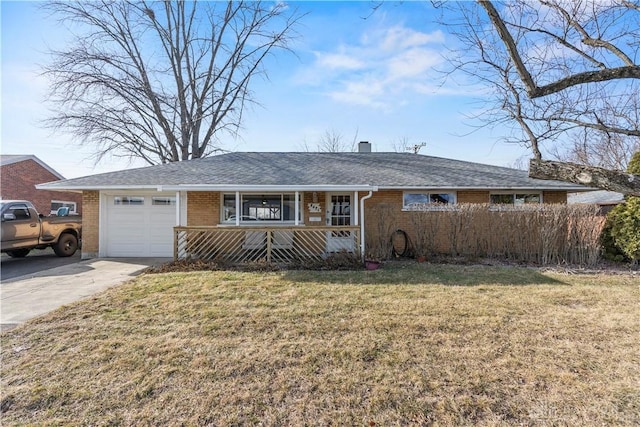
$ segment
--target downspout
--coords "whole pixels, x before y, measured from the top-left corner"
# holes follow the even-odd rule
[[[364,217],[364,201],[372,197],[374,191],[369,191],[367,195],[362,197],[360,200],[360,246],[361,256],[364,261],[365,254],[365,232],[364,228],[365,224]]]

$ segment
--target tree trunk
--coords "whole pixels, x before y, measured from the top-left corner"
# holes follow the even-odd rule
[[[640,176],[631,174],[625,172],[571,163],[530,159],[529,177],[538,179],[549,180],[557,180],[569,182],[621,193],[628,195],[640,196]]]

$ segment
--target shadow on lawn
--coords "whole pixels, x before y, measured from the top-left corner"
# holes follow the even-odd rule
[[[509,285],[513,286],[528,285],[560,285],[567,286],[568,284],[545,275],[531,268],[506,266],[463,265],[416,263],[401,263],[389,262],[379,269],[374,271],[359,270],[353,271],[335,271],[331,270],[319,271],[291,270],[282,272],[283,279],[298,282],[334,283],[341,284],[380,284],[389,285],[418,284],[429,284],[453,286]]]

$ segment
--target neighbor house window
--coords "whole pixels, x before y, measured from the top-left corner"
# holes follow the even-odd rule
[[[76,202],[52,200],[51,203],[50,210],[50,214],[55,214],[57,213],[59,208],[63,208],[64,207],[69,209],[69,214],[75,214],[77,211],[77,206]]]
[[[236,198],[235,194],[223,194],[223,204],[221,221],[224,223],[236,223],[236,215],[240,215],[240,223],[250,224],[256,221],[285,222],[294,222],[295,218],[295,194],[240,194],[240,210],[236,206]]]
[[[498,193],[490,195],[490,203],[497,205],[511,205],[518,206],[528,204],[538,204],[542,202],[542,198],[540,193]]]
[[[403,209],[408,210],[424,209],[427,208],[429,209],[441,207],[447,205],[454,204],[456,201],[455,193],[451,192],[405,192],[403,195]]]
[[[144,205],[144,197],[134,196],[117,196],[115,197],[114,198],[114,204],[117,205]]]

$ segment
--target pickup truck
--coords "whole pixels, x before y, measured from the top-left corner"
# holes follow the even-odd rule
[[[81,241],[82,220],[80,216],[68,216],[67,208],[61,208],[55,216],[46,217],[38,213],[30,202],[22,200],[7,200],[0,201],[1,239],[1,252],[6,253],[12,257],[24,257],[33,249],[44,249],[51,246],[57,256],[64,257],[72,256],[78,248]]]

